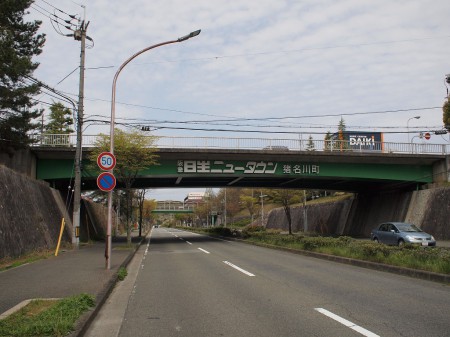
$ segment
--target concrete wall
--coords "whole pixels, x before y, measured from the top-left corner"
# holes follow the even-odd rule
[[[3,165],[15,171],[26,175],[32,178],[36,178],[36,159],[29,149],[22,150],[18,150],[11,154],[0,152],[0,165]]]
[[[367,193],[365,194],[361,193],[356,196],[345,227],[341,234],[359,237],[369,237],[372,229],[376,227],[379,223],[389,221],[404,221],[408,210],[411,197],[411,192],[394,192],[392,193],[387,193],[375,194]]]
[[[306,208],[306,214],[307,230],[313,232],[324,234],[334,234],[342,231],[346,224],[349,212],[353,203],[353,199],[346,200],[333,203],[324,203],[309,205]],[[269,212],[267,219],[266,228],[279,229],[284,231],[288,231],[288,222],[283,208],[277,208]],[[303,206],[291,208],[292,228],[293,232],[303,231],[305,228],[305,219]]]
[[[58,192],[50,188],[44,183],[35,180],[11,170],[0,164],[0,258],[8,257],[16,257],[33,251],[47,248],[52,249],[56,246],[60,231],[61,220],[63,216],[68,217],[60,207],[64,204]],[[69,220],[63,236],[64,241],[71,242],[71,224]]]
[[[411,192],[401,192],[377,194],[359,194],[352,199],[335,203],[318,204],[307,206],[307,212],[308,230],[324,234],[347,235],[357,237],[369,237],[372,229],[382,222],[389,221],[402,221],[412,223],[420,227],[425,231],[431,233],[438,240],[450,240],[450,188],[436,188]],[[287,231],[288,225],[283,208],[278,208],[271,211],[268,216],[266,227],[280,229]],[[304,230],[303,206],[291,208],[292,218],[292,228],[294,232]]]
[[[439,240],[450,240],[450,188],[436,188],[426,190],[413,192],[409,209],[407,213],[405,221],[417,224],[425,231],[433,234],[434,237]]]
[[[108,213],[107,207],[101,204],[93,202],[93,201],[83,197],[81,205],[80,222],[80,241],[85,242],[92,240],[104,240],[106,237]],[[117,222],[116,214],[113,209],[112,220],[112,236],[118,231],[120,233],[124,231],[123,225]]]

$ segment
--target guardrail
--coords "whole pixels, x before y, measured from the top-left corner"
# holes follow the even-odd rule
[[[277,151],[281,152],[288,151],[311,151],[356,152],[401,153],[418,154],[436,154],[445,155],[450,154],[450,144],[408,143],[382,142],[377,142],[353,144],[348,141],[328,140],[279,139],[257,138],[204,137],[175,137],[163,136],[156,138],[154,145],[158,148],[178,148],[219,149],[256,150]],[[34,146],[65,147],[74,147],[76,144],[76,135],[68,134],[45,134],[34,136],[35,142]],[[83,135],[83,147],[93,147],[100,136],[98,135]]]

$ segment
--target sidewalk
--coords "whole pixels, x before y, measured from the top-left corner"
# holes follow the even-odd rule
[[[38,298],[61,298],[86,293],[94,296],[96,300],[96,307],[87,314],[83,316],[77,329],[71,336],[78,336],[84,325],[103,304],[116,282],[118,270],[128,264],[145,235],[141,238],[133,237],[132,241],[135,245],[136,249],[117,249],[126,244],[126,238],[115,239],[112,244],[111,263],[111,269],[105,270],[105,243],[101,242],[82,246],[78,249],[59,252],[58,257],[52,257],[12,269],[0,272],[0,315],[26,300]]]

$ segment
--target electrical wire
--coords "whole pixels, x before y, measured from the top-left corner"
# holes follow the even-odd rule
[[[77,24],[73,23],[72,20],[76,20],[79,22],[80,20],[74,15],[69,14],[43,0],[42,1],[46,4],[54,9],[54,13],[34,2],[30,7],[48,18],[54,30],[59,34],[63,36],[67,36],[62,31],[61,26],[68,30],[73,31],[77,28]],[[56,10],[63,14],[68,16],[69,18],[67,21],[56,14]]]
[[[76,18],[76,16],[69,14],[58,8],[51,4],[45,0],[39,0],[45,3],[56,10],[74,19]]]
[[[450,35],[441,35],[443,36],[427,37],[417,38],[397,40],[372,42],[364,43],[328,46],[323,46],[306,48],[287,50],[265,51],[250,53],[246,53],[226,55],[222,55],[206,57],[186,59],[176,60],[165,60],[149,62],[139,62],[133,63],[133,66],[166,63],[176,63],[192,61],[200,61],[215,60],[247,57],[272,55],[281,54],[300,53],[312,51],[316,51],[334,49],[338,49],[362,47],[377,45],[391,44],[411,42],[440,39],[446,39],[450,38]],[[108,65],[106,66],[101,66],[85,68],[91,70],[113,68],[117,68],[119,65]]]
[[[116,101],[116,105],[121,105],[155,110],[179,113],[212,117],[227,118],[222,120],[215,120],[215,122],[236,121],[271,121],[291,119],[317,118],[332,117],[351,116],[375,114],[383,114],[403,112],[408,112],[429,110],[442,109],[442,107],[429,107],[411,108],[387,110],[346,113],[327,114],[311,115],[301,115],[291,116],[275,117],[253,118],[245,118],[231,117],[219,115],[202,113],[180,110],[176,109],[162,108],[144,105],[122,102]],[[97,101],[111,103],[110,100],[95,98],[91,98],[85,97],[85,100],[92,101]],[[71,96],[76,96],[74,93],[62,92]]]

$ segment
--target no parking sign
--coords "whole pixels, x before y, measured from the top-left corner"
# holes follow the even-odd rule
[[[114,175],[112,173],[108,172],[103,172],[98,176],[97,180],[97,184],[100,190],[107,192],[112,191],[115,187],[116,183],[116,179]]]

